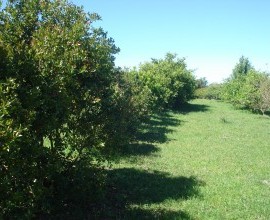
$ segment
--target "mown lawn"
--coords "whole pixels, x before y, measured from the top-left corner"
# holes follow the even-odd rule
[[[128,146],[120,160],[107,172],[111,179],[105,206],[107,219],[113,218],[120,219],[270,219],[270,117],[266,117],[239,110],[235,110],[231,105],[213,100],[193,100],[184,110],[177,112],[169,112],[154,117],[149,123],[145,125],[139,137],[141,143]]]

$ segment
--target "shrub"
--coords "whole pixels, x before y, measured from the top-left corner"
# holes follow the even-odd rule
[[[195,79],[191,71],[187,70],[186,65],[184,59],[177,59],[176,55],[168,53],[164,59],[156,60],[158,59],[152,59],[152,61],[142,64],[136,74],[137,79],[141,85],[142,88],[146,87],[151,93],[151,98],[153,109],[162,109],[170,107],[174,107],[179,106],[192,98],[196,84]]]
[[[209,86],[201,88],[196,89],[195,92],[194,96],[197,98],[208,99],[214,99],[218,100],[221,99],[222,85],[223,84],[210,84]]]
[[[255,102],[253,106],[254,110],[260,110],[263,115],[264,115],[266,111],[270,111],[270,79],[269,77],[265,78],[264,76],[260,82],[259,89],[258,94],[259,92],[259,96],[256,103]]]
[[[108,123],[107,123],[105,128],[107,136],[105,146],[103,150],[107,156],[117,154],[119,150],[131,141],[135,139],[136,134],[142,122],[149,118],[151,111],[150,92],[147,87],[141,87],[132,71],[126,70],[116,69],[117,80],[114,82],[113,87],[114,91],[112,99],[113,101],[107,109],[106,115]]]
[[[264,114],[269,108],[269,87],[270,89],[269,82],[269,76],[263,72],[257,71],[253,68],[250,68],[246,74],[241,74],[236,77],[235,74],[229,79],[227,81],[224,86],[222,93],[222,98],[230,102],[235,106],[239,108],[252,110],[253,111],[260,111]]]
[[[103,157],[99,153],[102,148],[111,145],[112,139],[109,127],[118,119],[112,117],[118,114],[117,107],[119,103],[115,103],[115,87],[117,80],[117,75],[114,68],[114,55],[118,51],[113,42],[102,29],[92,27],[91,23],[99,19],[98,14],[86,14],[83,9],[65,1],[19,0],[21,1],[8,1],[5,9],[0,11],[0,50],[1,54],[0,65],[0,156],[0,205],[1,213],[0,218],[37,218],[49,214],[57,215],[57,209],[63,214],[71,215],[71,210],[82,214],[103,195],[100,192],[104,183],[102,168]]]

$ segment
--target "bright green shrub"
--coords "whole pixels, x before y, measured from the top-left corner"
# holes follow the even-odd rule
[[[269,76],[263,72],[257,71],[253,68],[249,68],[247,73],[240,74],[236,77],[237,74],[227,80],[227,81],[224,85],[222,93],[222,98],[225,100],[231,102],[235,106],[239,108],[248,109],[254,111],[260,111],[263,113],[269,109],[269,105],[268,96],[270,90],[267,88],[270,88],[267,83],[269,80]],[[248,67],[251,65],[247,65]]]
[[[251,70],[246,76],[243,84],[239,90],[238,96],[238,100],[239,104],[242,108],[253,109],[251,110],[256,110],[256,106],[260,99],[260,92],[259,90],[261,82],[265,79],[265,75],[261,73],[254,70]]]
[[[196,98],[203,99],[207,99],[208,89],[209,88],[205,87],[203,88],[197,88],[194,93],[194,97]]]
[[[265,74],[259,72],[254,70],[252,70],[245,76],[236,78],[236,79],[231,80],[226,83],[225,84],[223,92],[223,98],[228,101],[234,104],[236,107],[241,108],[245,108],[255,110],[255,108],[254,107],[260,98],[260,94],[259,89],[261,82],[266,78]]]
[[[158,60],[154,59],[150,62],[147,62],[141,65],[137,73],[137,77],[142,87],[147,87],[151,93],[151,99],[154,109],[160,109],[170,107],[175,107],[180,105],[186,102],[192,98],[195,87],[195,79],[191,71],[187,70],[186,65],[183,59],[177,59],[175,55],[168,53],[164,59]]]
[[[222,85],[223,84],[210,84],[209,86],[201,88],[196,89],[195,92],[194,96],[197,98],[208,99],[214,99],[218,100],[221,99]]]
[[[239,96],[240,90],[244,82],[245,78],[243,77],[238,77],[238,78],[231,80],[227,80],[224,84],[224,86],[222,92],[222,99],[228,101],[234,105],[240,107],[239,104]]]

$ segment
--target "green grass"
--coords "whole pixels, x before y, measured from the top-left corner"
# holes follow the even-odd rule
[[[213,100],[194,100],[180,112],[170,112],[155,117],[142,129],[142,133],[138,137],[142,142],[127,147],[119,162],[114,164],[111,170],[108,170],[108,174],[111,179],[105,207],[106,207],[106,218],[129,219],[270,219],[270,118],[235,109],[231,105]]]

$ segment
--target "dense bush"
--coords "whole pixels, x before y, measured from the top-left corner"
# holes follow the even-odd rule
[[[260,84],[259,91],[260,97],[258,102],[256,106],[256,109],[260,110],[263,113],[261,114],[265,114],[266,111],[270,111],[270,77],[268,77],[268,78],[261,82]]]
[[[195,96],[196,98],[209,99],[213,99],[220,100],[221,98],[222,88],[222,84],[209,84],[211,85],[201,88],[197,88],[195,91]]]
[[[187,69],[184,59],[178,59],[176,55],[168,53],[164,59],[152,59],[152,61],[141,64],[138,71],[133,71],[131,72],[134,76],[138,82],[138,85],[151,93],[150,101],[154,109],[162,109],[170,107],[177,107],[191,99],[193,96],[194,91],[196,82],[192,72]]]
[[[106,115],[108,123],[106,124],[105,131],[107,135],[107,141],[102,151],[105,152],[106,156],[109,156],[117,154],[119,150],[136,137],[136,133],[142,122],[149,118],[151,111],[151,97],[148,88],[139,86],[137,81],[131,73],[127,70],[116,69],[116,80],[113,84],[113,89],[114,91],[112,99],[112,103],[107,110]]]
[[[263,72],[258,71],[253,68],[243,68],[249,70],[243,74],[238,74],[238,75],[234,73],[231,78],[224,83],[224,87],[222,93],[222,98],[227,101],[231,102],[233,104],[238,108],[249,109],[253,111],[261,111],[263,114],[270,109],[269,101],[270,81],[269,75]],[[244,64],[248,63],[248,67],[252,66],[246,59],[243,65],[237,64],[236,67],[240,66],[244,66]],[[240,59],[240,63],[244,60]]]
[[[178,106],[192,98],[195,85],[195,79],[191,72],[187,70],[184,59],[176,59],[175,55],[167,54],[164,60],[155,60],[141,65],[139,70],[121,70],[114,67],[114,56],[119,50],[114,43],[101,28],[93,28],[92,23],[101,18],[96,14],[86,14],[82,8],[63,0],[54,1],[34,0],[9,0],[5,9],[0,11],[0,170],[0,218],[18,218],[22,219],[45,218],[52,215],[56,218],[72,217],[85,218],[85,214],[92,210],[91,216],[98,216],[98,202],[102,195],[106,178],[103,172],[105,161],[118,147],[127,143],[133,138],[141,122],[147,118],[154,109]]]
[[[121,134],[115,134],[112,124],[120,124],[117,117],[119,109],[126,107],[116,98],[116,87],[118,83],[119,74],[114,67],[114,54],[118,51],[113,42],[102,29],[93,28],[91,23],[100,18],[97,14],[86,14],[83,9],[65,1],[20,0],[7,2],[7,7],[0,12],[0,99],[0,164],[1,168],[0,177],[0,200],[1,218],[30,218],[55,213],[70,214],[71,210],[78,215],[98,199],[104,181],[101,164],[102,158],[99,154],[100,150],[112,145]]]

